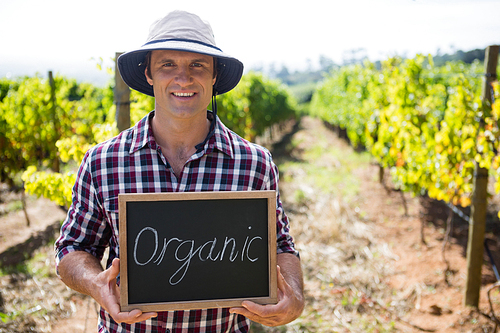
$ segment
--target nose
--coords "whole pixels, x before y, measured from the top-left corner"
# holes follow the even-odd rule
[[[182,86],[190,84],[192,81],[192,77],[191,73],[190,68],[189,66],[179,66],[175,78],[175,82],[180,85]]]

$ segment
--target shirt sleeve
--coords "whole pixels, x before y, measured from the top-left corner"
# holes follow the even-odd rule
[[[277,249],[277,254],[284,253],[290,253],[295,255],[299,258],[299,252],[296,250],[293,238],[290,234],[290,230],[288,217],[285,212],[281,201],[280,196],[278,185],[279,179],[279,172],[277,167],[273,161],[271,160],[270,187],[272,190],[276,190],[277,194],[276,199],[276,215]]]
[[[91,153],[87,152],[78,171],[76,182],[73,188],[72,199],[72,203],[68,211],[66,218],[61,227],[61,233],[55,244],[56,256],[56,270],[63,257],[72,252],[77,251],[85,251],[93,255],[100,261],[102,258],[106,247],[109,243],[110,233],[110,228],[104,217],[102,206],[98,197],[98,193],[94,185],[91,172]]]

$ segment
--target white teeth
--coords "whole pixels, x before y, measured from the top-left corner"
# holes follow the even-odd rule
[[[179,97],[190,97],[194,95],[194,93],[182,93],[174,92],[173,95]]]

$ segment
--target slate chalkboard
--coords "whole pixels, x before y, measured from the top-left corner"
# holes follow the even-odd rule
[[[120,287],[122,312],[137,309],[144,311],[164,311],[239,306],[243,300],[250,300],[262,304],[277,303],[276,242],[276,191],[237,191],[233,192],[195,192],[179,193],[119,194],[120,244]]]

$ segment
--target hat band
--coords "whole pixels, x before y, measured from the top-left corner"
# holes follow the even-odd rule
[[[217,50],[221,52],[223,51],[217,47],[213,45],[209,44],[194,40],[186,39],[161,39],[159,40],[154,40],[147,43],[142,46],[144,46],[157,43],[173,41],[187,42],[194,43],[206,46]]]

